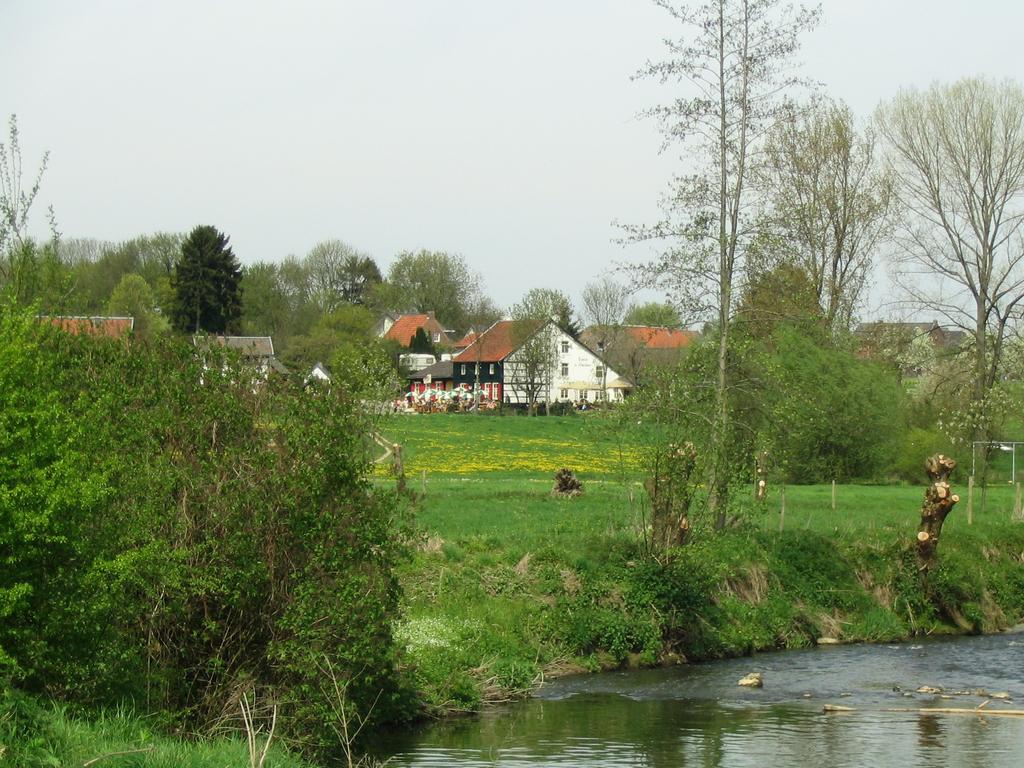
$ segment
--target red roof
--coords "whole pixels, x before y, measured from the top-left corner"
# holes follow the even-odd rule
[[[464,362],[495,362],[503,360],[518,348],[525,341],[528,334],[523,332],[523,327],[515,321],[509,320],[497,321],[466,349],[454,357],[453,361]],[[537,329],[534,324],[533,330]]]
[[[434,317],[432,313],[412,314],[400,315],[388,331],[384,334],[384,338],[395,341],[403,346],[408,347],[419,329],[423,328],[429,339],[434,342],[434,334],[439,334],[440,342],[447,345],[450,341],[443,328]]]
[[[634,340],[648,349],[680,349],[688,346],[699,336],[696,331],[673,329],[663,327],[643,326],[628,326],[624,329]]]
[[[115,317],[57,316],[43,316],[42,320],[47,320],[56,327],[73,335],[81,335],[104,336],[114,338],[119,338],[125,336],[133,329],[134,317]]]
[[[475,341],[478,335],[475,331],[470,331],[461,339],[455,344],[455,348],[463,348],[467,347]]]

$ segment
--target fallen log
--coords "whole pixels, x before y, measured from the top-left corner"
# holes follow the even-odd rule
[[[1019,710],[976,708],[897,708],[859,709],[837,705],[826,704],[823,708],[823,713],[881,712],[927,714],[939,714],[962,715],[1020,717],[1024,717],[1024,710]]]

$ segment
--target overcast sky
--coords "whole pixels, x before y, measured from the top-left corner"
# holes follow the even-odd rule
[[[278,2],[194,0],[0,0],[0,113],[18,115],[27,176],[45,150],[51,154],[35,219],[43,232],[45,206],[52,203],[63,235],[118,240],[156,231],[184,231],[206,222],[227,232],[242,263],[304,254],[322,239],[339,238],[372,255],[384,269],[401,250],[427,248],[461,253],[483,275],[489,295],[506,307],[533,286],[558,287],[577,298],[583,285],[615,263],[649,256],[646,246],[620,247],[611,221],[650,222],[657,217],[657,199],[677,165],[670,154],[661,155],[654,124],[635,118],[640,110],[672,96],[653,83],[629,80],[646,59],[661,57],[662,38],[677,35],[668,15],[646,0],[335,0]],[[980,74],[1008,78],[1024,72],[1024,3],[994,0],[825,0],[823,24],[804,38],[805,72],[864,118],[900,88]]]

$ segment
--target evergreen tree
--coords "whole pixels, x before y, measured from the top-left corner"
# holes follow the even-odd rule
[[[241,267],[228,243],[228,238],[212,226],[205,225],[194,228],[184,242],[172,278],[174,297],[172,320],[175,329],[184,333],[224,333],[237,328],[242,308],[240,283],[242,276]]]
[[[410,342],[410,352],[418,354],[425,354],[436,355],[436,350],[424,328],[419,327]]]

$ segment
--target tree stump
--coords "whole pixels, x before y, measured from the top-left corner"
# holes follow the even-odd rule
[[[925,469],[932,482],[926,491],[923,505],[921,509],[921,521],[917,537],[917,548],[920,570],[927,571],[935,564],[937,557],[937,549],[943,524],[947,516],[959,499],[956,494],[952,494],[948,480],[949,476],[956,466],[955,459],[940,454],[929,457],[925,464]]]
[[[582,482],[576,477],[574,471],[568,468],[562,468],[556,472],[554,477],[555,483],[551,493],[556,496],[573,497],[582,494],[583,490]]]

